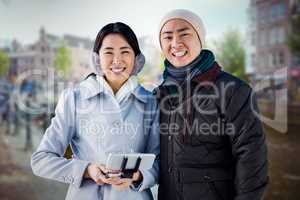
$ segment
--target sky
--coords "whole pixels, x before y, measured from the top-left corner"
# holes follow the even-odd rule
[[[0,39],[16,39],[22,43],[32,43],[38,39],[39,30],[42,25],[47,32],[58,35],[69,34],[78,36],[87,37],[94,40],[99,30],[106,24],[112,22],[121,21],[128,24],[134,30],[138,37],[149,36],[156,40],[159,23],[164,14],[170,10],[179,8],[188,9],[198,14],[204,22],[207,33],[207,40],[216,39],[222,36],[223,32],[230,28],[238,28],[242,33],[246,31],[247,25],[247,8],[250,0],[147,0],[52,0],[0,0]]]

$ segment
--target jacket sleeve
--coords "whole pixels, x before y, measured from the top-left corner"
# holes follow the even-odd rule
[[[32,154],[31,159],[31,166],[34,174],[38,176],[66,183],[70,183],[76,185],[74,186],[80,187],[83,177],[86,168],[89,163],[86,161],[74,159],[67,159],[63,157],[66,149],[69,144],[70,144],[75,132],[75,97],[73,89],[69,89],[62,92],[55,110],[55,117],[51,120],[51,124],[46,131],[36,151]]]
[[[226,109],[226,116],[228,113],[228,121],[233,129],[230,139],[232,146],[232,153],[234,157],[235,165],[235,200],[258,200],[262,198],[268,182],[268,171],[267,150],[265,133],[258,115],[259,114],[255,94],[249,86],[243,83],[235,90]],[[228,128],[228,123],[225,127]]]
[[[145,153],[151,153],[156,155],[156,159],[155,160],[152,168],[148,170],[140,170],[143,176],[143,180],[141,184],[137,187],[132,187],[133,190],[138,191],[142,191],[149,188],[153,187],[158,182],[159,172],[159,159],[160,145],[159,124],[159,112],[158,105],[155,100],[155,102],[153,108],[155,109],[151,109],[152,122],[151,125],[148,139],[146,148]]]

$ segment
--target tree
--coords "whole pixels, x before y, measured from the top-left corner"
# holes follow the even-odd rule
[[[300,56],[300,0],[295,0],[291,8],[291,20],[290,18],[291,31],[288,37],[287,43],[292,53],[296,56]]]
[[[2,76],[6,75],[9,69],[10,63],[9,57],[8,57],[7,53],[3,52],[5,51],[0,50],[0,76]]]
[[[243,45],[243,40],[240,32],[236,29],[229,29],[229,30],[225,32],[224,37],[219,41],[215,41],[214,44],[216,48],[216,57],[218,61],[224,69],[226,71],[240,78],[245,81],[248,81],[245,68],[245,60],[246,56],[245,49]]]
[[[59,71],[61,73],[66,80],[68,78],[71,64],[70,52],[66,45],[64,41],[62,41],[57,53],[55,61],[55,65]]]

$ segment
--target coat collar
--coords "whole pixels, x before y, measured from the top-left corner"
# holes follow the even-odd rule
[[[215,82],[218,76],[221,72],[222,71],[220,66],[216,61],[213,66],[208,70],[194,77],[191,81],[192,83],[196,83],[198,84],[202,82]],[[165,80],[161,83],[160,87],[167,87],[174,84],[169,84],[165,82]]]
[[[80,83],[79,88],[80,86],[80,92],[83,99],[88,99],[96,96],[99,94],[107,92],[109,93],[110,92],[108,88],[106,87],[109,87],[105,81],[98,81],[95,74],[93,73],[89,75],[88,75],[86,79]],[[138,85],[132,92],[132,93],[136,98],[144,103],[146,103],[148,97],[147,92],[142,86]]]
[[[192,79],[191,82],[195,84],[199,84],[205,82],[214,82],[218,79],[217,78],[222,71],[220,65],[216,62],[215,62],[212,68],[203,73],[201,73],[197,76]],[[165,84],[165,80],[157,89],[168,88],[172,86],[172,84]],[[185,81],[183,85],[180,86],[182,86],[186,84],[187,82]],[[158,91],[154,91],[155,95],[157,92]]]
[[[221,68],[219,64],[216,62],[215,62],[212,68],[207,71],[203,73],[201,73],[197,76],[192,79],[192,82],[200,83],[203,82],[215,82],[218,76],[221,72]]]

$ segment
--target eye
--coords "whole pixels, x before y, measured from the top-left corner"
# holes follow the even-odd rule
[[[172,36],[167,36],[162,39],[168,40],[171,40],[172,38]]]
[[[127,51],[123,51],[120,53],[125,54],[129,54],[131,52]]]
[[[112,55],[114,53],[110,52],[104,52],[104,54],[108,55]]]
[[[181,37],[185,37],[189,35],[188,33],[185,33],[180,35]]]

